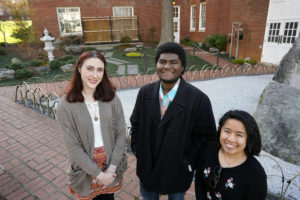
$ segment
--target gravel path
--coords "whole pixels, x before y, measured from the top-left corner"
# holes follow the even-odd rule
[[[257,76],[245,76],[222,78],[210,80],[192,82],[192,84],[207,94],[211,101],[216,121],[217,122],[222,115],[230,109],[237,109],[244,110],[252,114],[253,114],[256,108],[256,105],[263,90],[272,79],[273,75],[259,75]],[[283,170],[284,175],[287,180],[293,178],[295,175],[300,173],[300,166],[288,163],[265,152],[261,153],[271,157],[261,156],[258,158],[265,169],[268,176],[268,188],[271,192],[280,193],[281,189],[281,173],[280,168],[273,159],[277,161]],[[137,89],[130,89],[117,91],[122,102],[127,124],[130,125],[129,119],[132,112],[139,88]],[[287,191],[286,195],[294,199],[300,199],[300,176],[298,176],[292,183]]]

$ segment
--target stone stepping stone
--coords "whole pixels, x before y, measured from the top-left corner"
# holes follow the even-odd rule
[[[138,74],[139,73],[138,66],[139,65],[127,65],[127,73],[130,74]]]
[[[117,75],[124,75],[125,73],[125,65],[120,65],[118,66]]]
[[[125,63],[121,62],[118,61],[112,60],[112,58],[109,58],[105,60],[107,61],[105,62],[117,65],[121,65]]]
[[[115,58],[108,58],[111,60],[124,63],[129,64],[130,62],[122,60]]]
[[[113,54],[113,52],[105,52],[104,55],[105,58],[111,58]]]

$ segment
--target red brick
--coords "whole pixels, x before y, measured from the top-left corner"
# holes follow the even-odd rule
[[[39,189],[39,190],[35,192],[35,195],[40,199],[47,199],[50,195],[42,189]]]

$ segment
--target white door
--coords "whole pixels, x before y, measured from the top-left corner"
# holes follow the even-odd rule
[[[267,20],[263,46],[261,62],[273,63],[274,64],[279,64],[284,55],[287,53],[292,46],[295,40],[299,36],[300,28],[300,1],[296,0],[271,0],[270,2]]]
[[[174,42],[179,43],[180,41],[180,7],[178,6],[173,6],[173,24],[174,38]]]

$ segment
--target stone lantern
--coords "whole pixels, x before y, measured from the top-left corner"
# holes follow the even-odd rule
[[[45,46],[44,50],[47,51],[49,60],[50,61],[54,60],[53,50],[56,48],[52,45],[52,42],[55,38],[49,35],[49,33],[47,29],[45,28],[44,32],[44,36],[41,38],[40,39],[40,40],[45,42]]]

